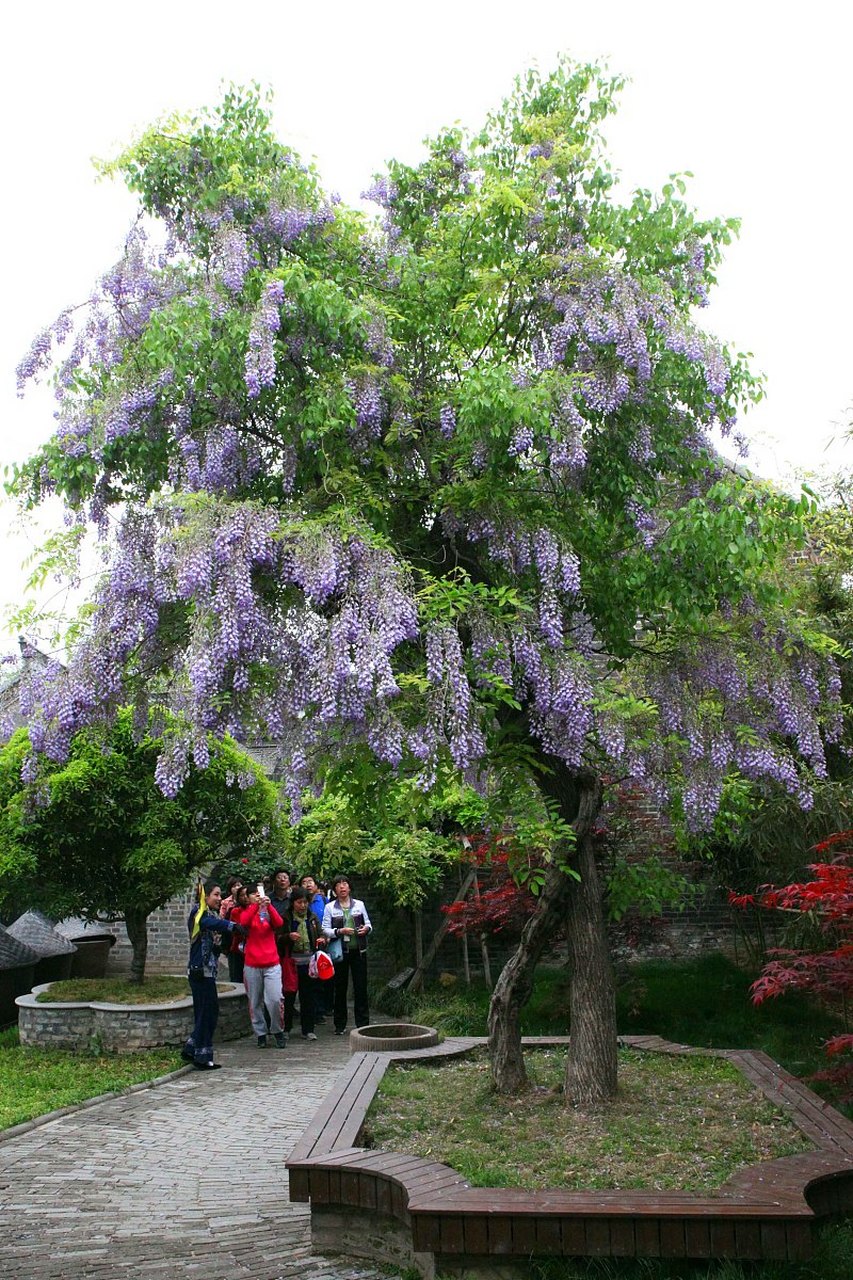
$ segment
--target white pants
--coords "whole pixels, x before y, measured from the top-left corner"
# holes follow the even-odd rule
[[[282,988],[280,963],[271,966],[261,967],[245,965],[243,979],[248,998],[250,1019],[254,1032],[258,1035],[265,1035],[268,1031],[263,1011],[264,1004],[270,1016],[270,1031],[274,1034],[280,1033],[283,1027],[282,1014]]]

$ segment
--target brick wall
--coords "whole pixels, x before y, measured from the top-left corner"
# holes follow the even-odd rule
[[[187,927],[187,919],[195,897],[195,880],[184,894],[171,900],[163,907],[151,914],[148,920],[148,953],[145,973],[182,973],[186,969],[189,946]],[[108,975],[130,972],[132,949],[123,924],[108,926],[118,940],[111,950],[108,966]]]

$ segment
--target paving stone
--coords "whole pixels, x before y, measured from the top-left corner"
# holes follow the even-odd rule
[[[5,1221],[2,1280],[156,1280],[165,1275],[181,1280],[393,1280],[393,1273],[311,1252],[309,1207],[289,1204],[284,1164],[290,1149],[349,1057],[348,1042],[321,1025],[318,1043],[291,1042],[286,1052],[259,1054],[252,1037],[219,1045],[216,1054],[224,1069],[214,1073],[193,1072],[155,1088],[111,1098],[0,1142],[0,1220]]]

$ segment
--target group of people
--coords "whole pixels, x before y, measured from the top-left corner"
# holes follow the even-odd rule
[[[348,1020],[347,993],[352,983],[355,1026],[369,1023],[367,983],[367,939],[373,928],[363,902],[353,896],[348,876],[335,876],[328,896],[312,874],[306,874],[294,885],[289,872],[280,867],[260,884],[245,884],[238,875],[228,878],[224,897],[219,883],[209,882],[188,919],[190,942],[188,973],[193,1000],[194,1027],[182,1050],[182,1057],[200,1069],[215,1069],[212,1042],[218,1016],[217,974],[219,954],[226,952],[230,980],[245,984],[251,1024],[259,1048],[286,1048],[298,1006],[301,1035],[305,1041],[317,1041],[315,1027],[331,1015],[336,1036],[345,1034]],[[333,964],[333,979],[323,980],[311,960],[322,952]]]

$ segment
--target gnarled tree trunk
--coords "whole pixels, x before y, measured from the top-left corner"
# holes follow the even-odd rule
[[[130,982],[143,983],[146,963],[148,939],[147,932],[147,911],[133,908],[125,912],[125,926],[132,949]]]
[[[531,995],[535,966],[558,930],[568,934],[571,973],[571,1035],[566,1077],[566,1101],[584,1104],[600,1101],[616,1093],[616,1039],[614,983],[604,920],[601,887],[594,859],[592,829],[601,805],[601,780],[589,769],[572,774],[562,762],[549,758],[539,785],[558,804],[561,816],[572,824],[577,838],[572,862],[582,879],[578,882],[553,867],[549,869],[534,912],[524,928],[519,946],[504,968],[493,991],[489,1014],[489,1046],[493,1080],[499,1093],[514,1093],[523,1089],[527,1081],[521,1049],[520,1013]]]
[[[566,1102],[582,1105],[596,1104],[614,1097],[617,1084],[617,1041],[614,979],[604,917],[601,884],[595,860],[590,820],[583,824],[578,813],[578,837],[573,863],[581,878],[571,886],[565,919],[571,977],[570,1000],[570,1039],[565,1078]],[[594,818],[600,805],[600,785],[590,817]],[[593,805],[593,797],[582,795],[581,809]]]
[[[521,1045],[520,1015],[532,992],[534,971],[543,951],[552,941],[556,930],[564,924],[566,900],[572,883],[568,876],[552,866],[548,871],[534,911],[524,927],[518,948],[505,965],[494,988],[490,1002],[488,1023],[490,1063],[495,1088],[499,1093],[512,1094],[520,1092],[528,1083]]]

